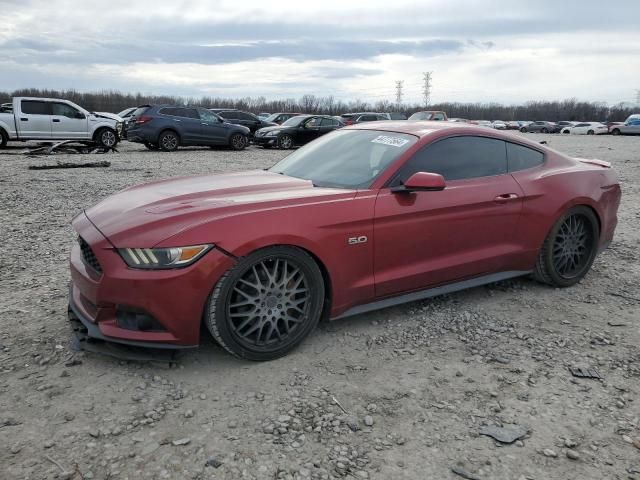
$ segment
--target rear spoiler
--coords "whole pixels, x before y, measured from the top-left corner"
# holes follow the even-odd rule
[[[611,163],[609,162],[604,161],[596,159],[592,159],[574,158],[574,159],[583,163],[589,164],[602,167],[605,168],[611,168]]]

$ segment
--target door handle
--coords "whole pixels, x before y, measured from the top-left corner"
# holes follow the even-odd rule
[[[22,121],[26,121],[25,122],[29,120],[30,119],[26,118],[23,117],[19,119]]]
[[[506,193],[508,194],[503,194],[499,195],[494,198],[494,202],[499,203],[505,203],[519,198],[518,194],[512,193]]]
[[[52,119],[52,122],[59,123],[60,121],[60,119]]]

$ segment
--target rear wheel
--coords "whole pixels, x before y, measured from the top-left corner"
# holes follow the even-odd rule
[[[95,138],[97,143],[102,146],[108,148],[112,148],[116,146],[118,139],[115,131],[109,128],[102,128],[97,131]]]
[[[589,135],[593,135],[596,133],[592,130],[590,130],[586,133]]]
[[[527,129],[525,127],[521,127],[520,130],[520,132],[525,133],[527,132]]]
[[[542,133],[546,133],[544,134],[548,133],[548,129],[543,127],[540,131]]]
[[[161,133],[158,139],[158,143],[161,150],[169,152],[170,151],[174,151],[178,148],[179,144],[179,138],[177,134],[173,131],[168,130]]]
[[[294,143],[293,138],[291,135],[285,134],[278,139],[278,144],[279,148],[284,149],[290,149],[293,147]]]
[[[230,145],[233,150],[242,150],[247,146],[248,142],[247,137],[239,133],[238,133],[231,135],[230,141]]]
[[[322,275],[315,261],[306,252],[292,247],[276,246],[259,250],[239,260],[219,281],[210,296],[205,317],[208,328],[220,345],[235,356],[256,361],[271,360],[285,355],[297,346],[316,326],[322,313],[324,300],[324,284]]]
[[[613,129],[611,133],[613,134],[611,135],[619,135],[621,134],[620,130],[616,128],[617,129]]]
[[[599,227],[597,219],[592,210],[582,205],[568,210],[555,224],[548,235],[539,253],[534,272],[534,276],[538,281],[558,287],[567,287],[573,285],[581,280],[589,270],[597,253],[599,234]]]
[[[7,135],[4,131],[0,129],[0,148],[4,148],[7,144],[8,140],[8,136]]]

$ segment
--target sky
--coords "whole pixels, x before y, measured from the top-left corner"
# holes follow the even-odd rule
[[[640,86],[640,1],[540,0],[536,2],[484,0],[325,0],[318,2],[299,0],[170,0],[108,0],[0,0],[0,11],[7,13],[0,24],[0,91],[24,88],[73,89],[84,91],[111,89],[123,92],[193,96],[297,98],[304,94],[331,95],[338,100],[395,100],[395,81],[404,80],[403,101],[422,102],[423,72],[432,71],[431,101],[522,103],[531,100],[555,100],[569,98],[610,103],[635,102]]]

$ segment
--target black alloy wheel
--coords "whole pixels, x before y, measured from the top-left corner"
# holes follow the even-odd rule
[[[178,136],[175,132],[168,130],[170,131],[165,131],[160,134],[158,141],[160,149],[167,152],[174,151],[178,148],[179,144],[179,140]]]
[[[589,270],[597,253],[599,238],[599,227],[597,218],[591,209],[582,205],[571,209],[558,220],[547,237],[540,251],[534,274],[537,280],[559,287],[567,287],[579,282]]]
[[[305,252],[296,248],[277,246],[259,250],[243,258],[222,277],[211,294],[206,315],[207,326],[218,343],[231,353],[242,358],[258,361],[271,360],[284,355],[297,346],[316,326],[322,313],[324,302],[324,283],[321,272],[313,259]]]
[[[542,133],[546,133],[544,134],[548,133],[548,129],[545,127],[543,127],[540,131]]]
[[[230,141],[230,145],[233,150],[238,150],[236,151],[242,150],[247,146],[248,142],[248,140],[246,136],[238,133],[231,135]]]

